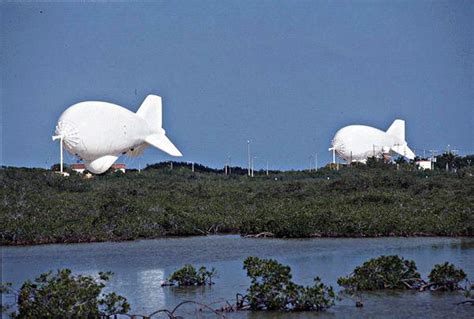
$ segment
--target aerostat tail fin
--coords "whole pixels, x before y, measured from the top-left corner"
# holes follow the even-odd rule
[[[152,95],[148,95],[136,113],[139,116],[145,120],[149,124],[150,129],[154,130],[161,131],[162,125],[162,100],[160,96]]]
[[[166,135],[161,133],[157,133],[149,136],[145,139],[146,143],[147,143],[173,156],[182,156],[182,154],[176,147],[168,138]]]
[[[149,135],[145,140],[146,143],[155,147],[173,156],[182,156],[182,154],[176,147],[168,138],[165,134],[165,132],[162,128],[162,101],[160,96],[152,95],[148,95],[136,113],[137,115],[146,120],[151,130],[156,133]]]
[[[415,153],[407,146],[407,142],[405,140],[405,121],[400,119],[396,119],[388,129],[386,132],[397,140],[398,140],[398,144],[397,144],[391,148],[392,151],[401,155],[409,159],[415,159]]]
[[[405,122],[404,120],[396,119],[388,129],[386,132],[391,135],[395,137],[399,140],[401,141],[405,141]]]
[[[404,120],[396,119],[388,129],[386,132],[394,137],[395,137],[402,142],[405,141],[405,122]]]

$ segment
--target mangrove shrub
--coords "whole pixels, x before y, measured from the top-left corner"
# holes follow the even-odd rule
[[[430,288],[434,290],[452,291],[462,289],[459,283],[467,278],[467,276],[463,270],[454,266],[454,265],[447,262],[443,264],[436,264],[428,276]]]
[[[124,314],[129,311],[130,306],[125,298],[113,292],[106,294],[101,293],[106,283],[110,279],[112,272],[100,272],[97,277],[85,275],[72,275],[71,270],[67,269],[61,269],[54,274],[50,271],[42,274],[32,282],[28,280],[24,282],[19,291],[15,291],[11,288],[11,284],[2,284],[2,293],[12,294],[15,295],[17,302],[17,311],[10,314],[13,318],[69,318],[73,317],[82,318],[90,317],[91,318],[116,314]]]
[[[249,308],[253,310],[269,310],[292,311],[321,311],[334,305],[335,298],[335,294],[332,287],[324,285],[318,276],[314,280],[314,285],[306,287],[295,283],[291,281],[291,268],[271,259],[261,259],[257,257],[248,257],[244,262],[244,268],[247,272],[247,276],[251,278],[251,284],[245,297],[249,304]]]
[[[210,285],[214,284],[212,281],[212,277],[216,276],[216,271],[213,267],[210,271],[202,265],[198,270],[193,266],[187,263],[185,266],[171,274],[167,281],[163,285],[193,286]]]
[[[371,259],[363,263],[363,265],[355,268],[352,274],[346,277],[342,277],[338,278],[338,284],[348,290],[367,290],[390,289],[402,289],[411,288],[421,281],[421,277],[417,270],[415,262],[411,260],[406,260],[396,255],[390,256],[382,256]]]

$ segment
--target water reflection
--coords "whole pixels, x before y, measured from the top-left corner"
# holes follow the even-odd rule
[[[434,264],[449,261],[464,269],[470,278],[474,278],[474,238],[374,238],[370,239],[328,238],[305,240],[247,239],[236,236],[211,236],[191,238],[178,238],[115,243],[104,243],[65,245],[52,245],[29,247],[3,247],[3,281],[12,281],[17,288],[25,280],[50,269],[69,268],[76,272],[96,275],[98,271],[111,271],[115,273],[108,288],[127,297],[134,313],[147,314],[162,308],[172,308],[183,300],[194,300],[207,304],[218,302],[216,308],[227,300],[234,301],[236,292],[244,293],[249,283],[242,266],[243,260],[250,255],[275,258],[291,266],[295,282],[310,285],[317,274],[326,283],[332,285],[338,290],[337,278],[347,274],[367,259],[381,255],[397,254],[409,259],[414,259],[422,276],[426,277]],[[463,299],[462,293],[446,294],[400,292],[380,293],[363,294],[364,308],[354,308],[354,303],[349,297],[342,300],[332,309],[322,314],[314,313],[289,314],[244,312],[229,314],[229,318],[327,318],[344,317],[356,318],[379,317],[389,318],[412,317],[426,318],[445,317],[472,317],[472,306],[454,306],[454,303]],[[216,268],[218,273],[215,286],[186,289],[176,287],[161,287],[160,282],[185,263]],[[191,305],[184,308],[186,317],[195,317],[196,307]],[[215,318],[211,314],[199,313],[202,318]]]

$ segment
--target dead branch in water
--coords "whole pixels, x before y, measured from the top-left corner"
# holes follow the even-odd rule
[[[145,319],[149,319],[156,315],[164,313],[168,316],[168,319],[177,319],[183,317],[176,315],[177,310],[186,304],[194,304],[200,307],[198,310],[201,311],[205,309],[215,314],[219,318],[226,318],[224,314],[216,310],[205,304],[190,300],[186,300],[181,302],[177,305],[171,310],[167,309],[161,309],[153,312],[148,315],[126,314],[116,314],[104,315],[100,318],[106,319],[117,318],[117,315],[124,316],[128,317],[132,319],[138,319],[140,318]]]
[[[270,232],[260,232],[262,233],[254,234],[249,234],[244,236],[244,237],[249,238],[265,238],[274,237],[276,236],[272,233]]]

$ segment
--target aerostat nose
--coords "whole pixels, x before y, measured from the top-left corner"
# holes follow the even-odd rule
[[[79,142],[79,138],[77,129],[76,129],[72,123],[65,121],[62,120],[58,122],[58,123],[55,130],[54,136],[52,136],[52,140],[54,141],[60,139],[62,139],[65,146],[70,148],[78,144]]]
[[[343,146],[342,139],[339,132],[334,136],[334,137],[331,142],[331,146],[330,150],[334,149],[337,150],[339,150],[344,147]]]

